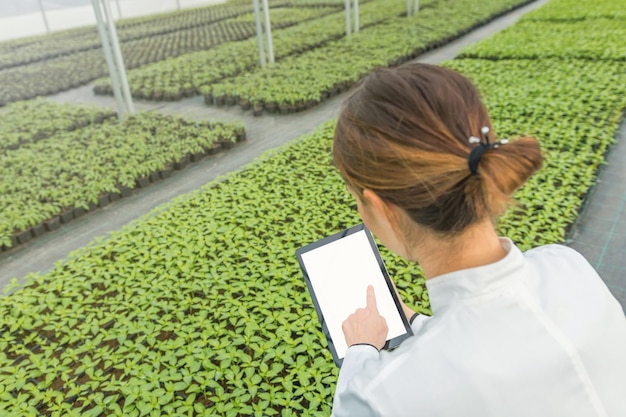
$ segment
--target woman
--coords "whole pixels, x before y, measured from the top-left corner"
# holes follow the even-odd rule
[[[440,416],[555,417],[626,416],[626,320],[621,307],[586,260],[573,249],[553,244],[522,253],[509,239],[497,236],[493,221],[504,212],[512,194],[541,166],[542,159],[537,140],[523,137],[509,143],[496,140],[487,112],[471,82],[456,72],[437,66],[415,64],[377,71],[365,79],[346,100],[339,115],[334,142],[334,161],[356,200],[361,219],[386,247],[404,258],[419,263],[426,277],[433,317],[418,317],[412,324],[414,335],[393,352],[380,352],[388,333],[384,318],[377,314],[374,291],[368,290],[366,308],[359,309],[342,324],[348,348],[339,376],[333,408],[333,416]],[[416,317],[405,305],[407,317]]]

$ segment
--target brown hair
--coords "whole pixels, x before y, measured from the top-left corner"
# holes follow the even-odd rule
[[[528,137],[520,138],[496,149],[489,149],[482,156],[475,175],[469,171],[468,157],[474,145],[469,142],[470,135],[482,138],[481,127],[489,126],[491,142],[496,140],[488,114],[479,94],[470,81],[458,73],[442,67],[424,64],[408,64],[392,69],[381,69],[364,78],[343,103],[335,132],[333,151],[334,163],[349,186],[360,193],[364,189],[370,189],[384,200],[404,209],[413,221],[441,234],[447,235],[461,232],[474,223],[503,214],[514,192],[541,166],[542,156],[536,139]]]

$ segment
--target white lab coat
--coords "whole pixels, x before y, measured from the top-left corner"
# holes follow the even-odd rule
[[[413,325],[414,335],[394,351],[378,353],[373,347],[360,345],[349,348],[342,365],[335,393],[333,416],[435,417],[626,417],[626,320],[622,308],[587,261],[574,250],[560,245],[548,245],[523,253],[507,239],[500,239],[508,254],[504,259],[489,265],[450,273],[426,281],[434,317],[420,317]]]

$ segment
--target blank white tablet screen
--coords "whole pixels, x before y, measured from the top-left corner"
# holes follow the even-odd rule
[[[344,320],[357,309],[366,307],[366,296],[368,284],[374,287],[379,312],[385,319],[389,329],[387,341],[406,333],[406,330],[365,231],[362,230],[302,254],[302,260],[304,264],[328,330],[333,341],[339,358],[344,358],[347,348],[341,325]]]

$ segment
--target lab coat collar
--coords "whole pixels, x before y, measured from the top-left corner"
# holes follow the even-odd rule
[[[512,285],[523,283],[525,261],[522,253],[509,238],[500,238],[501,243],[507,254],[504,258],[494,263],[478,267],[460,270],[434,277],[426,281],[433,316],[441,313],[452,305],[496,293]]]

